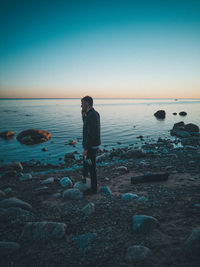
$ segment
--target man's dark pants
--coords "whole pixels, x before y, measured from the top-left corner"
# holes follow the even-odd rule
[[[86,159],[87,160],[83,159],[83,175],[84,177],[88,177],[88,173],[90,173],[91,181],[91,190],[96,193],[97,191],[97,182],[96,165],[96,155],[97,149],[88,149],[87,151],[87,155]],[[88,163],[88,158],[91,161],[89,162]]]

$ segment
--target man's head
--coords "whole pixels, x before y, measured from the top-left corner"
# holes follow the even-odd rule
[[[81,106],[83,110],[87,112],[87,111],[93,107],[93,101],[92,97],[88,96],[86,96],[82,98],[81,101]]]

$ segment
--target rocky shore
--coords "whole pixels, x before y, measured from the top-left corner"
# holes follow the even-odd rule
[[[100,151],[97,157],[98,193],[94,195],[88,195],[85,191],[90,185],[89,178],[86,184],[80,183],[81,173],[81,159],[77,159],[73,153],[65,154],[65,162],[58,165],[47,164],[43,165],[36,161],[12,163],[0,166],[0,251],[1,259],[0,266],[120,266],[144,266],[159,267],[164,266],[195,267],[199,265],[200,237],[200,148],[199,139],[192,144],[192,136],[187,136],[191,140],[189,144],[178,139],[173,140],[160,138],[154,143],[146,143],[139,149],[132,146],[109,151],[105,150]],[[166,179],[155,181],[132,183],[135,177],[142,176],[148,177],[155,174],[165,175]]]

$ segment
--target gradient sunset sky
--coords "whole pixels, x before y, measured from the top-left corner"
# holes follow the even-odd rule
[[[90,1],[84,0],[47,1],[39,0],[1,0],[0,7],[0,97],[42,98],[82,97],[86,95],[97,97],[150,98],[200,98],[200,0],[140,0],[136,1],[124,0],[94,0]]]

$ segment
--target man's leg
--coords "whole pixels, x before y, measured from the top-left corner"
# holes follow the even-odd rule
[[[96,166],[96,150],[92,149],[93,150],[89,151],[89,155],[88,155],[91,161],[90,169],[89,172],[90,170],[91,184],[91,188],[92,192],[97,193],[97,181]]]
[[[88,165],[86,161],[84,155],[83,157],[83,176],[82,180],[85,184],[86,182],[86,177],[88,177]]]

